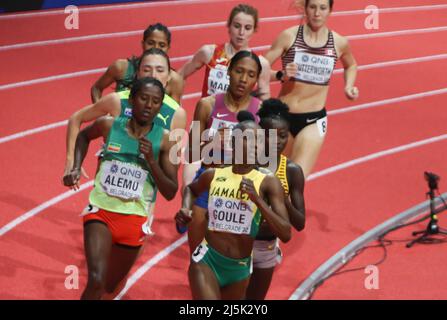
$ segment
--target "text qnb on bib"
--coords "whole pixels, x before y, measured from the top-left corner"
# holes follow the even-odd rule
[[[103,191],[111,196],[120,198],[126,200],[137,200],[142,197],[144,185],[148,175],[148,171],[145,170],[138,166],[128,163],[121,162],[116,160],[106,161],[103,164],[102,172],[100,181]]]

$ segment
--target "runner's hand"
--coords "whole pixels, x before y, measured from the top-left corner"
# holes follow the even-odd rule
[[[73,164],[72,162],[68,161],[66,161],[66,164],[64,170],[62,181],[62,182],[65,186],[64,177],[70,174],[72,170]],[[81,176],[87,179],[89,179],[89,177],[84,168],[82,166],[81,169]],[[73,187],[72,189],[74,189]]]
[[[291,78],[294,78],[298,72],[298,66],[296,63],[292,62],[293,63],[288,63],[286,66],[284,74],[285,74],[283,81],[287,81]]]
[[[79,190],[79,182],[81,174],[81,170],[76,168],[73,168],[69,173],[64,175],[63,180],[64,185],[69,187],[73,190]]]
[[[354,87],[346,87],[345,89],[345,93],[346,97],[350,100],[354,100],[358,98],[359,96],[359,91],[357,87],[353,86]]]
[[[177,213],[175,217],[175,220],[178,225],[183,226],[187,226],[192,220],[192,210],[185,208],[181,208]]]
[[[247,194],[250,200],[254,202],[259,198],[259,196],[254,186],[253,181],[244,177],[243,176],[240,186],[241,194]]]
[[[140,146],[139,144],[139,150],[144,156],[147,162],[150,163],[154,161],[155,160],[153,152],[152,143],[145,137],[143,137],[139,139]]]

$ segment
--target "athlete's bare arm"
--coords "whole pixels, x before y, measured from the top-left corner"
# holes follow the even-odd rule
[[[333,32],[334,36],[334,39],[340,60],[343,66],[344,70],[345,90],[345,94],[348,99],[353,100],[357,99],[359,96],[359,91],[355,84],[357,73],[357,64],[355,59],[353,55],[347,38],[342,36],[335,32]]]
[[[73,114],[69,119],[67,128],[66,145],[66,164],[64,173],[66,173],[72,169],[74,158],[74,152],[76,139],[80,130],[81,124],[87,122],[94,120],[102,116],[109,115],[115,117],[119,116],[121,107],[120,96],[116,93],[112,93],[102,98],[97,102],[87,106]]]
[[[216,45],[204,45],[195,53],[191,60],[181,67],[178,72],[184,79],[186,79],[195,72],[201,68],[210,61],[214,53]]]
[[[128,61],[125,59],[118,59],[112,64],[108,67],[106,71],[94,84],[91,88],[91,98],[93,103],[95,103],[102,97],[102,93],[104,89],[105,89],[111,85],[115,82],[124,78],[126,71],[128,67]]]
[[[287,179],[289,183],[289,187],[290,201],[288,197],[285,198],[285,204],[289,214],[290,221],[293,227],[298,231],[304,230],[305,224],[305,215],[304,188],[305,181],[303,172],[300,166],[296,164],[291,161],[288,161],[287,168]]]

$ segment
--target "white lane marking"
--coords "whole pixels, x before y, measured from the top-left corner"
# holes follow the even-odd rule
[[[106,71],[108,67],[99,68],[63,74],[50,76],[46,77],[23,81],[4,85],[0,85],[0,91],[20,87],[32,85],[49,82],[66,79],[74,78],[89,75],[102,73]],[[192,58],[194,56],[190,55],[188,56],[176,57],[170,59],[171,63],[186,61]]]
[[[330,115],[349,112],[382,105],[386,104],[411,100],[424,97],[442,94],[446,92],[447,88],[443,88],[443,89],[428,91],[420,93],[372,102],[340,109],[329,111]],[[357,70],[368,70],[377,68],[393,66],[405,64],[431,61],[443,59],[447,59],[447,54],[446,54],[414,58],[391,61],[383,62],[367,65],[359,66]],[[66,125],[67,120],[62,121],[32,129],[6,136],[0,138],[0,144],[48,130]],[[184,101],[197,98],[201,96],[201,92],[195,92],[197,93],[185,94],[182,99]],[[341,73],[344,69],[336,69],[333,73]],[[279,85],[279,82],[274,83]]]
[[[325,169],[310,175],[308,181],[314,180],[320,177],[325,176],[338,171],[343,170],[356,165],[383,157],[389,155],[394,154],[425,145],[447,139],[447,134],[444,134],[404,145],[368,155],[360,158],[354,159],[344,163]],[[130,282],[129,281],[116,299],[120,299],[144,274],[160,261],[185,242],[186,242],[186,235],[185,235],[159,252],[158,254],[150,259],[129,278]],[[0,229],[0,236],[2,236],[20,224],[48,208],[56,204],[61,201],[70,197],[77,193],[70,190],[44,203],[22,215]],[[81,191],[89,187],[93,186],[93,180],[81,185]]]
[[[58,203],[63,200],[67,199],[76,194],[76,191],[70,190],[53,198],[43,203],[22,215],[0,228],[0,236],[4,235],[11,230],[27,220],[33,217],[44,210],[45,210]],[[80,186],[80,191],[93,186],[93,180],[86,182]]]
[[[333,166],[310,175],[307,180],[308,181],[314,180],[318,178],[341,170],[363,163],[380,158],[386,156],[409,150],[415,148],[447,139],[447,134],[441,135],[422,140],[404,145],[403,145],[386,150],[378,152],[365,156],[358,158]]]
[[[39,78],[12,83],[0,85],[0,90],[14,89],[14,88],[32,85],[54,81],[64,79],[66,79],[88,75],[101,73],[105,71],[107,67],[75,72]],[[417,29],[396,31],[379,33],[375,33],[352,36],[347,36],[348,39],[353,40],[359,40],[363,39],[383,37],[408,35],[447,31],[447,27],[435,27],[437,28]],[[192,55],[176,57],[170,59],[171,63],[180,62],[184,62],[192,58]],[[251,48],[255,51],[264,51],[269,49],[271,45],[264,45]],[[418,58],[414,59],[430,59],[430,57],[444,57],[446,55],[444,54],[437,55]],[[408,59],[396,60],[397,61],[404,61]],[[393,63],[393,61],[389,61],[389,63]],[[438,59],[440,58],[433,58]]]
[[[175,250],[182,245],[187,241],[187,235],[185,235],[180,238],[159,252],[154,256],[147,261],[133,274],[128,279],[125,286],[121,291],[113,300],[120,300],[128,291],[140,278],[144,276],[145,273]]]
[[[413,100],[421,98],[433,96],[437,95],[446,94],[447,92],[447,87],[442,89],[428,91],[420,93],[403,96],[395,98],[387,99],[379,101],[372,102],[358,105],[330,111],[328,113],[329,115],[333,115],[351,112],[360,110],[370,108],[401,102]]]
[[[0,51],[10,50],[41,46],[75,42],[122,37],[128,37],[136,35],[141,35],[144,30],[133,30],[129,31],[95,34],[83,36],[62,38],[21,43],[11,44],[0,46]],[[225,21],[219,21],[217,22],[213,22],[187,25],[171,26],[169,28],[171,32],[178,31],[192,30],[226,26],[227,22]],[[301,18],[297,15],[292,16],[282,16],[262,18],[260,19],[260,23],[265,22],[277,22]],[[398,9],[406,10],[401,12],[414,11],[423,11],[427,10],[424,5],[419,7],[384,8],[380,10],[385,10],[396,9],[392,12],[400,12]],[[340,16],[348,16],[360,14],[366,14],[361,10],[355,10],[353,11],[346,11],[334,13],[333,15]],[[447,8],[447,5],[441,5],[432,9],[443,9]]]
[[[26,130],[18,133],[3,137],[0,138],[0,144],[14,140],[21,138],[41,132],[42,132],[55,128],[61,127],[67,125],[68,121],[64,120],[65,121],[61,121],[54,123],[46,125],[32,129]]]
[[[447,134],[434,137],[419,141],[393,148],[375,153],[340,164],[320,171],[310,175],[306,181],[310,181],[348,168],[356,165],[380,158],[385,156],[394,154],[425,145],[440,141],[447,139]],[[124,288],[115,299],[117,300],[121,299],[138,280],[144,276],[144,274],[159,262],[187,240],[186,235],[161,251],[154,257],[150,259],[131,276],[131,282],[128,282]]]

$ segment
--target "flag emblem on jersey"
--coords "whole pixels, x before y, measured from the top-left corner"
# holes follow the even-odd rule
[[[116,143],[112,143],[114,142],[110,143],[109,144],[107,148],[108,151],[117,153],[120,152],[121,148],[121,145]]]

